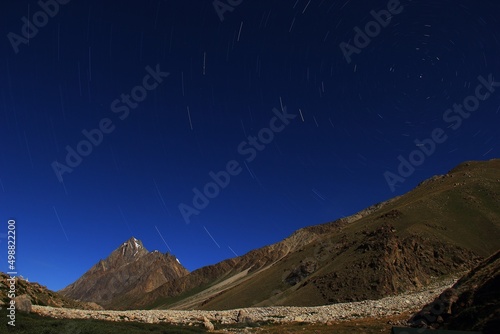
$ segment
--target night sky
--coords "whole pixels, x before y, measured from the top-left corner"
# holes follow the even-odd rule
[[[0,270],[7,271],[6,233],[8,219],[16,219],[17,263],[19,274],[56,290],[63,288],[130,237],[140,238],[148,249],[174,253],[189,271],[283,239],[297,229],[331,221],[406,192],[434,174],[443,174],[464,160],[486,160],[499,157],[500,85],[500,28],[500,3],[495,0],[380,1],[330,0],[258,1],[222,0],[214,3],[210,0],[76,1],[16,1],[5,3],[1,14],[0,73],[0,243]]]

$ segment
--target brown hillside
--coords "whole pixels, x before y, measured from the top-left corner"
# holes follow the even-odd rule
[[[442,276],[459,274],[477,264],[480,259],[488,256],[500,248],[500,159],[482,162],[469,162],[462,164],[445,175],[432,177],[405,195],[366,210],[354,218],[306,228],[298,232],[301,242],[295,243],[296,247],[284,249],[279,243],[247,254],[242,258],[261,259],[260,266],[255,266],[246,274],[238,267],[239,258],[225,261],[217,265],[201,269],[184,278],[170,282],[147,295],[135,305],[162,307],[216,309],[272,305],[289,305],[306,306],[377,298],[419,288]]]

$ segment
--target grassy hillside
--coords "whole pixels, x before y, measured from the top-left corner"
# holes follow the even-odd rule
[[[433,177],[406,194],[374,210],[357,220],[343,225],[333,232],[331,226],[339,223],[331,223],[309,228],[321,232],[316,240],[308,243],[255,273],[251,280],[241,280],[211,296],[200,300],[195,308],[208,309],[222,309],[260,305],[315,305],[375,298],[419,288],[437,277],[458,273],[470,268],[481,259],[500,249],[500,159],[491,161],[463,163],[445,175]],[[176,306],[182,308],[182,303],[177,302]]]

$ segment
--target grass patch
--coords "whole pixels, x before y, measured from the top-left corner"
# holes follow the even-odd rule
[[[346,334],[358,333],[371,334],[390,333],[392,326],[390,323],[396,321],[404,321],[411,315],[407,313],[402,314],[378,319],[370,318],[359,319],[347,321],[339,321],[328,324],[314,324],[296,323],[280,325],[278,324],[269,324],[260,328],[247,328],[247,333],[266,334],[321,334],[325,333]]]
[[[115,322],[99,320],[73,319],[59,319],[44,317],[34,314],[29,314],[17,313],[16,318],[15,327],[8,325],[7,310],[3,309],[0,312],[0,333],[44,334],[120,334],[124,333],[129,334],[149,334],[153,333],[162,334],[188,334],[207,333],[203,328],[192,326],[176,326],[165,324],[148,324],[133,322]]]

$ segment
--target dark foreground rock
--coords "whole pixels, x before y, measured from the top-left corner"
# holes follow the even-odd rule
[[[484,334],[493,333],[498,333],[498,328],[500,328],[500,251],[487,259],[454,284],[452,288],[446,290],[437,298],[432,302],[426,305],[408,321],[412,327],[429,327],[435,329],[464,330],[482,331]]]

